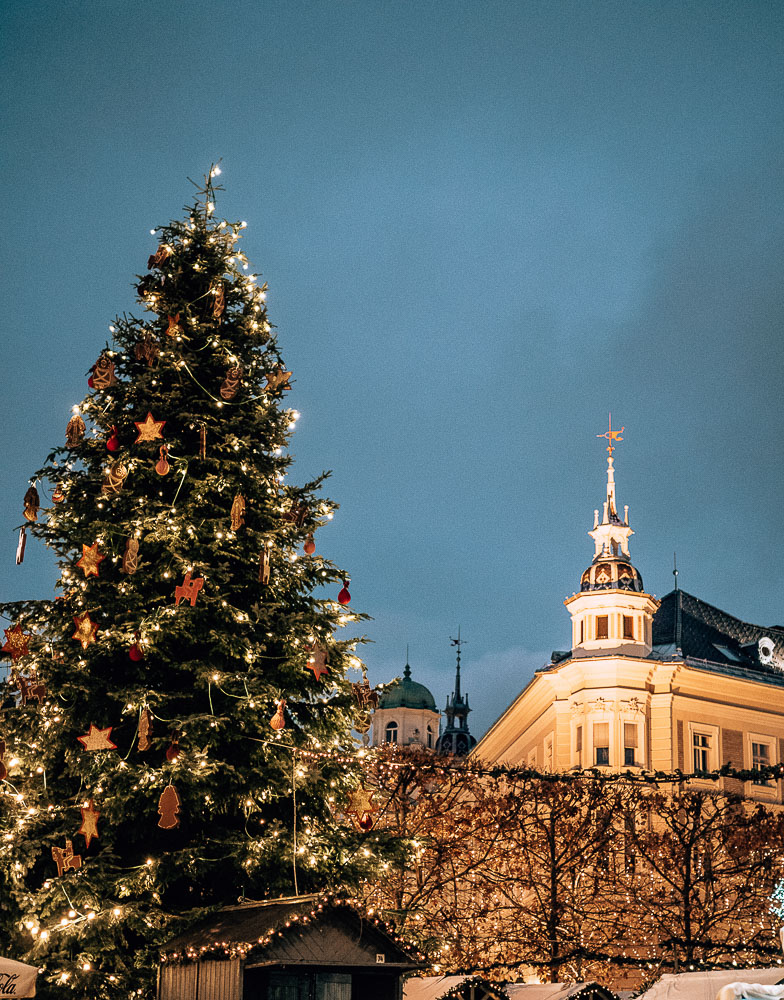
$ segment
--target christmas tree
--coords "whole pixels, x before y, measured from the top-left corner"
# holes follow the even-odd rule
[[[336,507],[318,493],[325,475],[298,488],[287,483],[288,441],[298,414],[285,405],[293,374],[285,368],[265,306],[266,291],[238,246],[245,223],[230,224],[215,217],[215,166],[183,219],[156,230],[158,244],[136,286],[148,318],[122,317],[90,372],[89,391],[64,428],[67,442],[50,454],[25,496],[19,559],[27,531],[57,553],[60,597],[2,605],[8,674],[0,689],[0,923],[6,954],[45,968],[46,980],[90,998],[150,991],[159,945],[186,920],[210,906],[332,888],[351,888],[373,868],[378,845],[364,833],[373,823],[350,731],[357,722],[348,670],[361,667],[352,638],[341,639],[340,627],[363,617],[350,610],[347,576],[319,553],[314,536]],[[335,814],[354,806],[357,830]]]

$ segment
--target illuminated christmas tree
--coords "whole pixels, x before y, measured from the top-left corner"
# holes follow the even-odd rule
[[[357,816],[359,831],[333,814],[364,798],[350,730],[357,722],[347,670],[362,667],[339,628],[362,617],[350,611],[347,576],[320,554],[314,536],[336,507],[318,494],[324,475],[298,488],[287,483],[287,442],[299,415],[285,404],[292,382],[266,314],[265,290],[238,246],[245,223],[228,223],[215,216],[215,167],[183,219],[156,230],[157,245],[136,288],[148,318],[119,318],[90,375],[88,396],[63,421],[67,442],[50,454],[25,496],[19,555],[22,559],[27,531],[56,552],[59,598],[4,604],[6,666],[0,721],[0,924],[6,952],[46,969],[48,979],[90,998],[150,989],[158,946],[186,919],[205,907],[321,889],[352,887],[374,867],[377,844],[365,836],[373,817]]]

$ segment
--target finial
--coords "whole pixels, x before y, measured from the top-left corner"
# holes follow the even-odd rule
[[[455,700],[457,701],[461,700],[460,683],[460,671],[461,647],[465,640],[462,640],[460,636],[460,626],[458,626],[458,639],[450,638],[452,645],[457,647],[457,664],[456,673]]]
[[[404,680],[411,680],[411,670],[409,662],[409,646],[407,643],[406,650],[406,660],[404,672]]]
[[[621,436],[624,430],[623,426],[618,430],[613,430],[610,412],[608,420],[608,431],[602,434],[596,436],[607,440],[608,463],[607,474],[607,500],[606,509],[611,517],[617,517],[615,498],[615,489],[613,460],[614,441],[620,442],[624,439]],[[604,517],[605,522],[608,520],[607,511]]]
[[[606,439],[608,442],[607,450],[609,455],[611,459],[614,448],[613,441],[620,441],[624,440],[621,436],[624,430],[623,425],[620,430],[612,430],[611,413],[609,415],[608,427],[608,431],[602,434],[598,434],[597,437]]]
[[[673,556],[673,573],[675,580],[675,588],[676,592],[679,588],[678,583],[678,573],[676,557],[676,553],[674,551]]]

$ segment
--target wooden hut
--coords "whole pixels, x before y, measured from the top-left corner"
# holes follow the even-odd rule
[[[169,942],[162,955],[158,983],[158,1000],[372,1000],[402,1000],[402,975],[420,967],[419,956],[378,920],[353,903],[317,896],[301,896],[258,903],[245,903],[220,910]]]
[[[539,984],[508,984],[506,988],[509,1000],[619,1000],[615,993],[595,982],[579,982],[568,984],[561,983]]]
[[[510,1000],[506,991],[501,985],[491,983],[480,976],[472,975],[444,975],[440,976],[416,977],[405,980],[403,996],[404,1000]]]

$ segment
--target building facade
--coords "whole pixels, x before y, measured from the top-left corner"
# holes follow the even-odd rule
[[[531,682],[479,742],[474,753],[484,761],[556,770],[584,767],[682,772],[698,776],[727,764],[737,770],[751,770],[784,760],[784,628],[748,624],[677,588],[660,600],[645,591],[641,575],[630,560],[628,506],[621,517],[616,506],[612,430],[608,436],[607,492],[601,511],[594,511],[592,562],[582,575],[579,590],[563,601],[571,617],[572,649],[553,653],[551,662],[537,671]],[[782,801],[783,783],[752,776],[748,781],[722,778],[724,789],[761,800]]]

